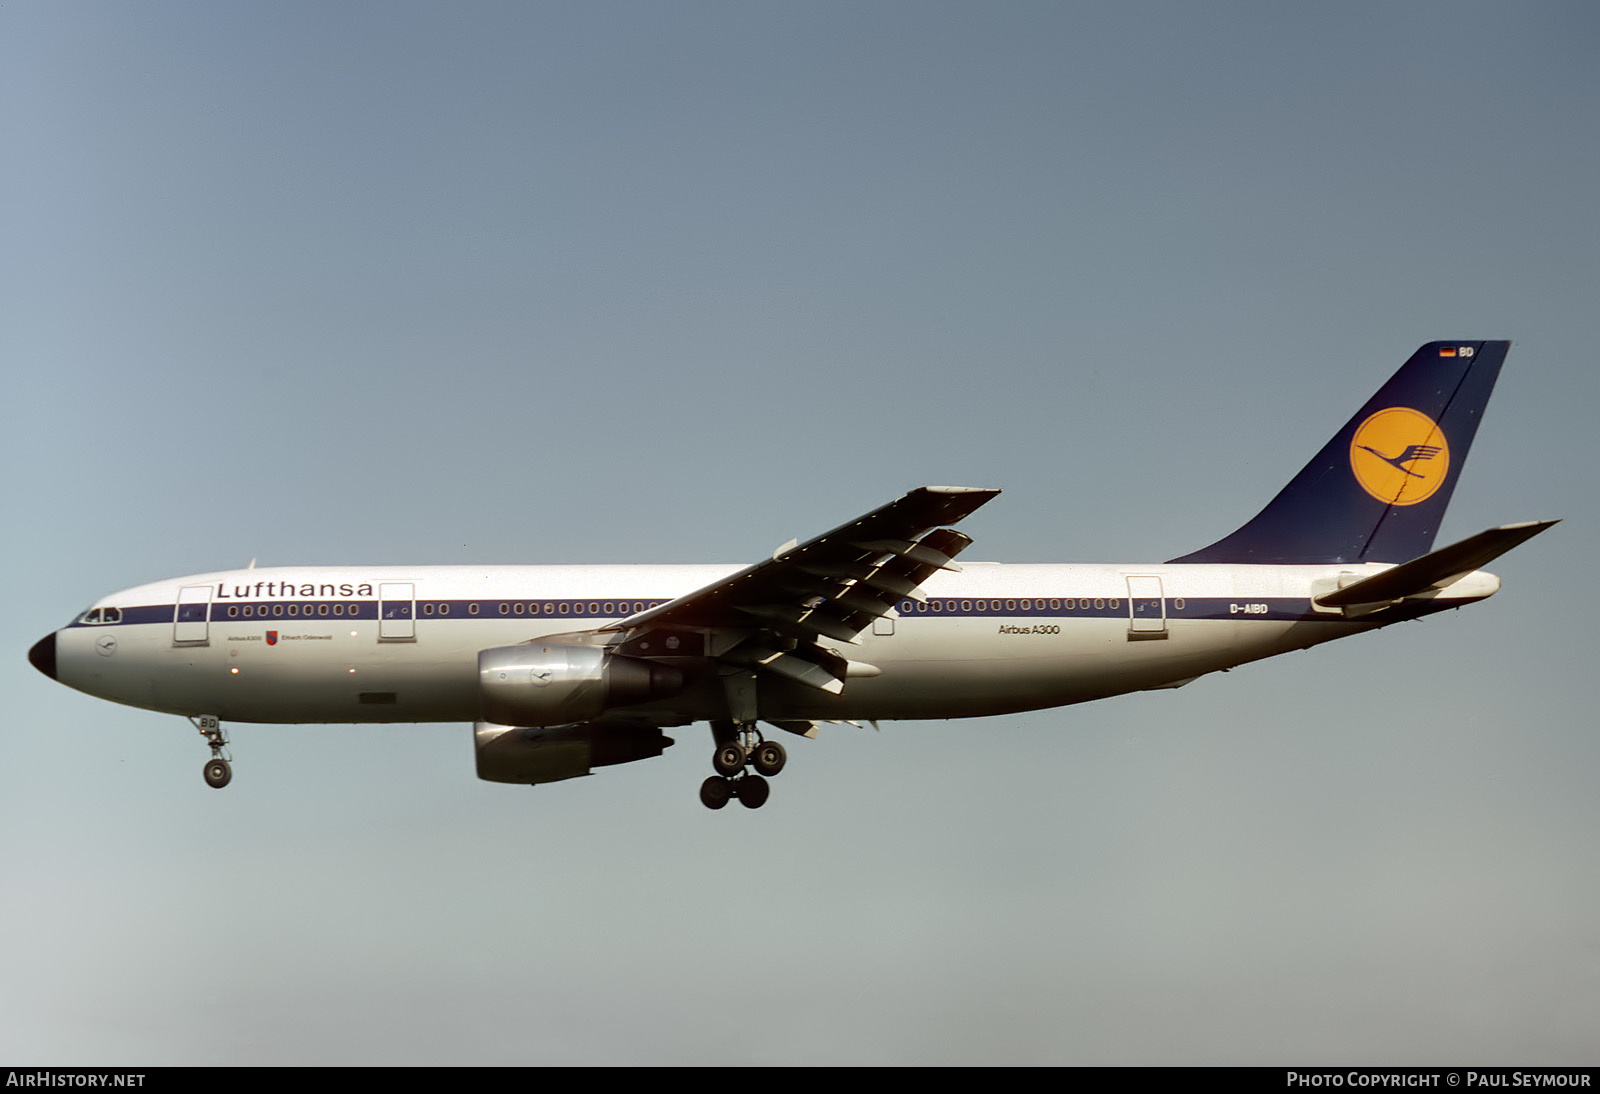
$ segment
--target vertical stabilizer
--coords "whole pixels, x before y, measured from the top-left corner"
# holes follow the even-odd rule
[[[1321,563],[1404,562],[1429,552],[1508,349],[1509,341],[1443,341],[1424,344],[1256,517],[1221,541],[1172,561],[1176,563]]]

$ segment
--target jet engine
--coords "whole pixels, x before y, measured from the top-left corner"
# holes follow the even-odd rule
[[[674,741],[652,726],[599,723],[548,728],[516,727],[480,722],[473,729],[478,778],[503,783],[535,784],[553,782],[590,774],[591,768],[628,762],[660,755]]]
[[[678,669],[585,646],[547,645],[538,641],[484,650],[478,656],[480,707],[484,720],[504,725],[526,727],[564,726],[595,720],[608,711],[672,697],[684,690],[684,677]]]

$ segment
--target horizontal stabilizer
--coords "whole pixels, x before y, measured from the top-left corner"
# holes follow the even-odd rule
[[[1337,607],[1390,602],[1447,586],[1559,522],[1551,520],[1516,523],[1490,529],[1462,541],[1429,553],[1317,598],[1319,606]]]

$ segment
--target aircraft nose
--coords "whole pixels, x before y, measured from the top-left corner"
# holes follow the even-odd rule
[[[54,680],[57,679],[56,650],[56,633],[52,632],[44,638],[39,641],[29,650],[28,657],[31,664],[42,673]]]

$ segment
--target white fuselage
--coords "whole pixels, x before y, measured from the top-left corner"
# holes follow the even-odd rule
[[[109,596],[55,636],[59,681],[98,697],[152,710],[261,723],[471,721],[479,718],[478,653],[544,636],[597,628],[700,589],[738,570],[737,566],[569,566],[269,568],[210,573],[141,586]],[[939,572],[923,585],[924,600],[900,600],[897,616],[880,620],[854,644],[832,644],[852,665],[839,695],[783,681],[763,682],[758,702],[762,719],[921,719],[993,715],[1076,703],[1131,691],[1178,685],[1206,673],[1484,598],[1499,585],[1490,574],[1473,573],[1436,596],[1357,616],[1313,605],[1312,597],[1383,566],[1161,565],[1046,565],[965,563],[961,573]],[[720,694],[694,689],[643,710],[661,724],[719,717]]]

